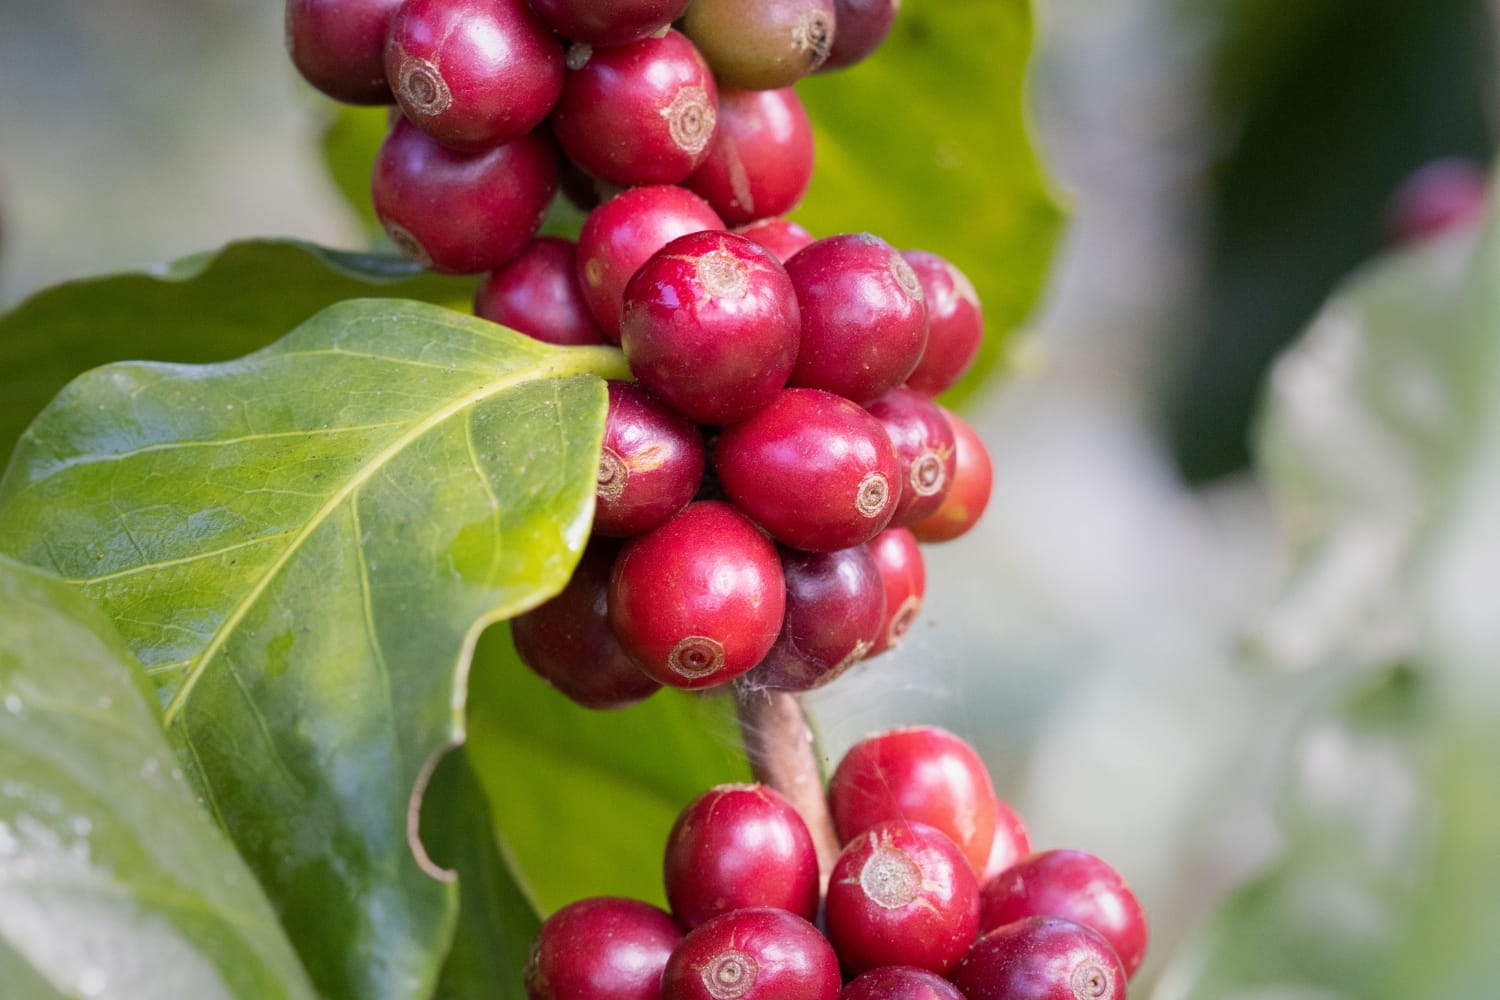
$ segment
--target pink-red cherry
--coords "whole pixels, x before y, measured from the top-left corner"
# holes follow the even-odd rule
[[[576,245],[571,241],[558,237],[538,237],[530,242],[508,263],[486,277],[477,290],[475,300],[476,315],[508,327],[540,341],[562,345],[608,344],[584,301],[577,274]]]
[[[669,914],[641,901],[612,897],[597,897],[574,902],[553,913],[543,924],[532,947],[524,977],[528,1000],[659,1000],[661,976],[669,958],[682,939],[682,931]]]
[[[910,966],[886,966],[865,972],[847,984],[839,995],[839,1000],[966,1000],[954,986],[936,973]]]
[[[925,562],[915,537],[907,528],[887,528],[867,544],[880,575],[885,593],[885,614],[870,656],[877,655],[899,644],[914,623],[920,611],[925,594]]]
[[[645,38],[668,26],[685,12],[691,0],[529,0],[537,13],[564,38],[596,47],[618,46]]]
[[[1391,239],[1399,243],[1409,243],[1429,238],[1444,232],[1475,224],[1483,215],[1488,196],[1488,174],[1478,162],[1454,157],[1430,161],[1404,180],[1393,195],[1387,213],[1387,229]]]
[[[660,1000],[837,1000],[841,982],[837,958],[828,942],[812,923],[788,911],[765,906],[727,912],[690,931],[672,954],[662,975]]]
[[[951,489],[956,467],[956,443],[953,429],[940,407],[921,394],[903,387],[895,387],[866,407],[887,429],[897,456],[901,492],[890,524],[898,527],[921,520],[937,511]]]
[[[1005,870],[1031,853],[1032,849],[1029,835],[1020,817],[1008,803],[996,795],[996,830],[989,857],[980,876],[981,887],[986,886]]]
[[[952,386],[971,366],[980,349],[983,333],[983,317],[978,296],[971,282],[957,267],[938,255],[921,250],[908,250],[901,254],[917,276],[923,291],[928,313],[928,340],[918,364],[906,380],[906,386],[928,396],[935,396]]]
[[[784,263],[803,248],[815,241],[814,237],[803,227],[797,223],[780,216],[773,216],[736,227],[733,232],[753,240],[769,251],[779,261]]]
[[[1127,1000],[1127,977],[1120,961],[1105,939],[1091,929],[1069,921],[1052,918],[1031,918],[1008,924],[982,935],[949,977],[968,1000]]]
[[[989,501],[993,484],[993,466],[983,441],[969,424],[950,410],[942,409],[953,431],[955,444],[955,463],[952,484],[946,497],[933,513],[907,525],[920,542],[944,542],[960,537],[972,529],[982,515]]]
[[[391,18],[403,0],[287,0],[285,17],[286,39],[291,60],[305,79],[319,90],[338,101],[360,105],[392,104],[394,100],[384,69],[384,45]]]
[[[638,383],[608,382],[609,402],[597,488],[593,532],[618,538],[638,535],[662,525],[694,499],[705,469],[705,450],[697,426],[654,396],[648,388]]]
[[[810,182],[815,157],[810,119],[792,87],[774,90],[754,91],[725,90],[720,93],[717,125],[705,159],[683,183],[704,197],[727,224],[737,225],[790,211],[799,204]]]

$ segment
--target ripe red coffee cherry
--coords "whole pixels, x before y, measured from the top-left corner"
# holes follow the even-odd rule
[[[1032,918],[1006,925],[981,936],[949,977],[968,1000],[1127,1000],[1127,978],[1119,960],[1105,939],[1090,929],[1063,919]]]
[[[705,466],[705,449],[696,425],[655,398],[644,385],[610,380],[608,384],[609,402],[597,487],[593,531],[601,536],[628,537],[647,532],[665,523],[692,500],[700,484]]]
[[[828,684],[870,653],[884,618],[885,594],[879,571],[865,544],[824,554],[786,549],[781,555],[787,590],[786,609],[781,633],[765,659],[740,682],[756,688],[805,691]]]
[[[483,153],[467,154],[447,149],[403,119],[397,122],[383,143],[375,161],[372,180],[373,206],[387,234],[406,256],[434,270],[446,273],[477,273],[498,268],[516,255],[538,230],[557,181],[557,158],[549,142],[532,134]]]
[[[723,223],[701,197],[674,185],[657,185],[630,189],[595,208],[584,221],[580,234],[577,260],[580,283],[586,301],[605,336],[619,344],[624,292],[630,278],[648,258],[676,237],[704,230],[723,230]]]
[[[1427,163],[1403,181],[1392,198],[1387,214],[1387,229],[1393,241],[1405,243],[1424,239],[1452,229],[1476,223],[1483,215],[1488,193],[1487,171],[1478,163],[1461,158],[1444,158]]]
[[[847,984],[839,996],[839,1000],[966,1000],[955,987],[945,979],[929,971],[909,966],[889,966],[871,970],[859,976]]]
[[[835,0],[836,29],[830,53],[819,72],[824,72],[849,66],[863,60],[878,48],[889,32],[900,4],[900,0]]]
[[[1031,853],[1031,845],[1028,834],[1020,818],[1006,801],[996,796],[996,831],[989,857],[980,878],[981,887],[986,886],[1002,872]]]
[[[1102,935],[1118,955],[1127,977],[1133,976],[1144,958],[1148,937],[1147,919],[1135,895],[1111,866],[1090,853],[1074,850],[1052,850],[1030,855],[1010,867],[985,886],[982,898],[982,926],[986,931],[1028,917],[1057,917],[1087,926]]]
[[[875,825],[846,845],[833,869],[827,893],[825,915],[828,936],[843,966],[854,974],[884,965],[909,965],[944,974],[969,950],[979,928],[979,887],[974,873],[960,848],[940,830],[919,822],[895,820]]]
[[[937,255],[924,251],[911,250],[901,253],[918,278],[924,293],[928,315],[928,341],[917,367],[906,379],[906,386],[928,396],[935,396],[953,385],[970,367],[980,348],[983,331],[982,312],[977,294],[968,278],[952,264]]]
[[[718,501],[699,501],[690,505],[660,528],[629,541],[616,562],[609,592],[609,616],[616,635],[635,663],[661,683],[680,688],[697,689],[728,682],[758,664],[774,642],[784,613],[785,592],[776,548],[732,505]]]
[[[721,230],[680,236],[650,257],[631,279],[625,290],[620,340],[632,372],[678,411],[703,424],[725,424],[751,416],[776,398],[791,371],[797,354],[800,323],[795,294],[784,268],[757,243]]]
[[[914,535],[906,528],[889,528],[879,534],[867,544],[881,577],[885,595],[885,615],[875,643],[868,656],[877,655],[899,644],[917,618],[925,593],[925,563]]]
[[[568,73],[550,125],[568,158],[592,176],[623,186],[675,183],[684,180],[706,157],[717,119],[718,93],[712,72],[689,40],[674,30],[660,37],[649,37],[620,47],[593,50],[581,45],[572,46],[567,55]]]
[[[727,224],[736,225],[787,212],[799,205],[811,179],[814,160],[813,135],[809,118],[793,88],[758,91],[723,90],[720,94],[716,129],[705,159],[683,183],[704,197]]]
[[[392,20],[385,50],[385,69],[394,94],[408,120],[450,148],[476,152],[511,141],[530,132],[547,117],[563,89],[563,48],[522,0],[405,0]]]
[[[881,424],[860,407],[834,394],[810,389],[788,389],[748,420],[721,429],[715,449],[715,464],[720,485],[735,504],[783,544],[807,551],[833,551],[861,544],[886,527],[897,498],[897,467],[893,448]]]
[[[896,451],[901,493],[890,524],[898,527],[924,518],[936,512],[951,488],[956,466],[956,443],[952,428],[939,407],[924,396],[909,389],[898,387],[888,391],[869,405],[868,409],[885,427]]]
[[[655,907],[634,900],[611,897],[598,897],[575,902],[555,912],[544,922],[532,946],[524,976],[528,1000],[659,1000],[661,975],[672,952],[682,939],[682,931],[669,915]]]
[[[995,797],[988,771],[976,752],[962,739],[938,727],[902,727],[871,736],[853,745],[840,762],[829,784],[830,809],[840,841],[847,841],[879,822],[900,819],[916,821],[936,827],[958,843],[975,873],[983,870],[991,848],[996,818]]]
[[[953,430],[955,442],[955,464],[952,485],[945,499],[931,515],[907,525],[920,542],[943,542],[962,536],[976,524],[988,503],[993,485],[993,470],[987,449],[972,427],[950,410],[942,409]]]
[[[669,25],[684,13],[691,0],[529,0],[536,11],[564,38],[596,47],[618,46],[644,38]]]
[[[474,306],[476,315],[511,328],[542,342],[564,345],[608,344],[584,301],[577,274],[575,243],[559,237],[538,237],[527,244],[510,262],[487,276],[477,289]]]
[[[690,929],[730,910],[768,906],[788,911],[810,921],[816,917],[820,892],[818,862],[811,835],[797,810],[775,790],[763,785],[722,785],[709,790],[686,807],[679,815],[669,835],[665,852],[664,878],[667,897],[675,917]]]
[[[791,912],[759,906],[722,914],[688,933],[670,957],[661,980],[661,1000],[837,1000],[841,982],[837,959],[827,940],[812,924]]]
[[[835,39],[834,0],[759,0],[754,5],[737,0],[694,0],[684,18],[684,31],[699,46],[719,80],[727,87],[756,90],[786,87],[822,66]]]
[[[785,263],[795,287],[802,316],[802,341],[790,385],[823,389],[865,404],[903,382],[915,368],[927,342],[926,308],[918,278],[904,258],[883,241],[869,234],[845,234],[816,240]]]
[[[383,56],[386,35],[392,16],[402,0],[288,0],[286,7],[286,41],[291,60],[305,79],[324,94],[346,103],[364,105],[391,104],[394,100],[385,74]]]
[[[735,228],[733,232],[753,240],[765,248],[783,264],[800,250],[815,240],[803,226],[779,216],[759,220]]]

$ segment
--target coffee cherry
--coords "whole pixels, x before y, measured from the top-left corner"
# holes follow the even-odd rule
[[[316,88],[336,100],[357,105],[377,105],[394,103],[394,99],[384,71],[384,46],[390,20],[402,0],[287,0],[285,28],[290,58],[303,77]]]
[[[864,405],[904,381],[916,367],[927,341],[926,309],[919,280],[904,258],[883,241],[868,234],[846,234],[815,241],[785,263],[795,287],[802,316],[802,342],[790,385],[828,390]]]
[[[1133,976],[1144,958],[1148,936],[1147,921],[1136,897],[1112,867],[1094,855],[1078,850],[1051,850],[1031,855],[1011,866],[984,887],[982,898],[982,926],[986,931],[1028,917],[1057,917],[1087,926],[1102,935],[1118,955],[1127,977]]]
[[[591,540],[565,588],[551,600],[511,619],[512,639],[522,662],[572,701],[589,709],[612,709],[636,703],[657,691],[660,685],[636,667],[618,643],[608,622],[607,593],[612,568],[621,543],[609,539],[595,538]]]
[[[682,188],[671,185],[656,185],[630,189],[599,206],[586,217],[580,233],[577,259],[580,283],[586,301],[605,336],[619,344],[624,292],[629,279],[642,264],[668,242],[680,236],[704,230],[723,230],[723,223],[702,198]]]
[[[898,387],[888,391],[866,407],[886,428],[896,452],[901,493],[890,523],[897,527],[926,518],[937,511],[951,488],[956,466],[956,444],[952,428],[939,407],[924,396],[909,389]]]
[[[676,238],[644,262],[625,289],[621,342],[632,372],[672,406],[699,423],[724,424],[750,417],[777,397],[791,371],[797,354],[800,323],[795,294],[784,268],[755,242],[726,232],[700,232]]]
[[[995,797],[989,774],[978,754],[965,741],[941,728],[927,726],[892,729],[857,742],[843,757],[829,782],[830,811],[841,843],[878,823],[898,819],[917,821],[938,828],[958,844],[975,872],[982,871],[990,853],[996,820]]]
[[[837,1000],[841,983],[838,961],[827,940],[812,924],[791,912],[758,906],[723,914],[689,932],[670,957],[661,980],[661,1000]]]
[[[1387,230],[1393,240],[1399,243],[1409,243],[1428,238],[1440,233],[1476,223],[1483,215],[1488,195],[1488,178],[1485,169],[1475,162],[1461,158],[1444,158],[1427,163],[1403,181],[1392,198],[1387,213]]]
[[[705,453],[700,433],[693,423],[655,398],[644,385],[610,380],[608,384],[609,401],[597,488],[593,531],[601,536],[632,537],[660,526],[685,507],[696,493],[704,472]]]
[[[811,179],[814,161],[813,135],[810,120],[793,88],[755,91],[724,90],[720,92],[717,125],[705,159],[683,183],[704,197],[727,224],[736,225],[790,211],[799,204]]]
[[[818,861],[810,833],[797,810],[774,789],[761,785],[722,785],[705,792],[680,813],[668,837],[664,866],[665,891],[675,917],[691,929],[727,911],[762,906],[777,907],[811,921],[817,913],[820,892]]]
[[[694,0],[684,18],[684,31],[702,51],[717,78],[728,87],[755,90],[785,88],[823,65],[835,38],[834,0],[762,0],[750,5],[738,0]]]
[[[689,0],[529,0],[536,12],[564,38],[596,47],[618,46],[642,39],[669,25],[681,16],[688,6]]]
[[[979,928],[979,887],[974,873],[959,846],[938,829],[919,822],[895,820],[875,825],[846,845],[832,871],[825,906],[827,934],[843,966],[853,974],[884,965],[909,965],[944,974],[966,954]]]
[[[925,251],[910,250],[901,252],[921,283],[928,312],[928,342],[916,367],[906,380],[905,386],[929,396],[935,396],[952,386],[970,367],[980,348],[983,331],[983,318],[977,293],[968,278],[944,258]]]
[[[735,504],[783,544],[808,551],[833,551],[862,544],[885,527],[896,502],[896,460],[889,438],[876,418],[846,399],[815,389],[788,389],[750,419],[721,429],[715,449],[715,463],[720,485]]]
[[[486,277],[477,290],[474,305],[476,315],[508,327],[540,341],[562,345],[604,344],[609,342],[599,329],[583,297],[577,274],[575,243],[559,237],[538,237],[530,242],[509,262]]]
[[[866,545],[861,545],[828,553],[819,553],[784,550],[781,556],[787,591],[785,615],[780,635],[764,661],[742,679],[742,683],[758,688],[803,691],[826,685],[869,654],[884,619],[885,595],[879,571]]]
[[[803,226],[782,217],[770,217],[737,227],[732,231],[753,240],[766,249],[783,264],[801,249],[815,240]]]
[[[968,1000],[1127,1000],[1127,978],[1117,956],[1103,937],[1087,927],[1056,918],[1032,918],[1002,926],[981,936],[948,977]]]
[[[967,533],[978,521],[989,501],[993,483],[992,463],[983,442],[969,424],[950,410],[942,409],[953,430],[955,443],[955,466],[950,490],[936,511],[924,518],[907,525],[920,542],[939,542],[951,540]]]
[[[550,143],[532,134],[483,153],[467,154],[447,149],[403,119],[396,123],[380,148],[373,170],[372,193],[375,210],[387,234],[405,255],[439,272],[465,274],[496,269],[516,255],[538,230],[557,182],[557,160]]]
[[[706,157],[717,119],[718,93],[711,71],[691,42],[676,30],[659,37],[649,37],[620,47],[593,50],[576,44],[567,52],[568,74],[551,120],[552,131],[569,159],[593,176],[622,186],[672,184],[683,181]]]
[[[875,656],[899,644],[917,618],[925,593],[925,563],[914,535],[906,528],[889,528],[876,536],[867,544],[880,575],[885,593],[885,614],[874,645],[868,655]]]
[[[1006,801],[996,796],[996,830],[990,854],[980,878],[981,887],[986,886],[1006,869],[1032,852],[1029,836],[1020,818]]]
[[[901,0],[835,0],[836,30],[828,58],[820,68],[820,72],[843,68],[861,61],[877,49],[890,31]]]
[[[532,131],[551,111],[563,89],[563,49],[522,0],[405,0],[392,20],[385,50],[385,68],[394,94],[408,120],[450,148],[478,152],[516,139]]]
[[[634,900],[611,897],[597,897],[568,904],[544,921],[532,947],[524,976],[528,1000],[658,1000],[662,973],[672,952],[682,938],[682,931],[669,915],[655,907]]]
[[[837,1000],[966,1000],[952,984],[934,973],[911,966],[887,966],[865,972],[847,984]]]
[[[699,501],[690,505],[662,527],[629,541],[615,564],[609,592],[609,617],[619,642],[638,666],[661,683],[680,688],[698,689],[724,683],[750,669],[767,654],[779,631],[784,610],[785,592],[776,548],[734,506],[718,501]]]

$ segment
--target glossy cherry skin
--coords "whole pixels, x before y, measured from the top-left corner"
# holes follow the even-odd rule
[[[723,230],[723,223],[702,198],[676,185],[654,185],[629,189],[595,208],[584,221],[579,238],[577,263],[583,296],[602,331],[613,343],[619,343],[624,294],[628,281],[647,259],[676,237],[705,230]]]
[[[956,468],[956,442],[952,427],[939,407],[925,396],[907,388],[895,387],[866,407],[886,427],[898,459],[901,493],[890,523],[898,527],[923,519],[937,511],[951,488]]]
[[[826,932],[844,968],[855,974],[884,965],[909,965],[942,974],[954,966],[968,950],[979,929],[979,890],[977,879],[962,851],[940,830],[919,822],[893,820],[873,826],[845,846],[831,874],[825,905]]]
[[[729,503],[698,500],[661,527],[629,541],[616,562],[609,591],[609,617],[616,636],[636,664],[661,683],[679,688],[698,689],[728,682],[759,663],[776,639],[784,612],[785,590],[775,546]]]
[[[955,445],[955,463],[952,484],[946,497],[933,513],[907,525],[920,542],[937,542],[948,541],[966,534],[979,521],[989,501],[993,484],[993,468],[987,449],[978,435],[969,424],[950,410],[942,409],[943,413],[953,429]]]
[[[727,87],[756,90],[788,87],[823,64],[835,39],[834,0],[759,0],[751,5],[739,0],[694,0],[683,21],[684,31],[699,46],[719,80]]]
[[[839,996],[839,1000],[966,1000],[954,986],[936,973],[910,966],[886,966],[865,972],[847,984]]]
[[[577,274],[575,243],[561,237],[538,237],[529,242],[510,262],[487,276],[477,289],[474,306],[476,315],[508,327],[540,341],[562,345],[609,344],[584,301]]]
[[[529,0],[534,9],[564,38],[596,47],[618,46],[644,38],[669,25],[684,13],[691,0]]]
[[[921,822],[938,828],[959,845],[975,873],[984,870],[992,844],[996,814],[993,787],[986,766],[972,747],[955,735],[937,727],[919,726],[894,729],[859,740],[843,757],[829,782],[829,805],[839,839],[844,843],[879,822],[901,819]]]
[[[813,134],[808,115],[793,88],[758,91],[725,90],[720,92],[717,125],[705,159],[683,183],[704,197],[727,224],[737,225],[790,211],[799,204],[811,180],[814,158]]]
[[[1447,231],[1476,223],[1483,215],[1488,195],[1488,178],[1486,170],[1479,163],[1461,158],[1446,158],[1428,162],[1404,180],[1392,197],[1387,213],[1387,230],[1392,240],[1401,243],[1419,241]]]
[[[405,255],[439,272],[466,274],[496,269],[514,257],[538,230],[556,186],[558,165],[551,144],[533,134],[480,154],[459,153],[441,145],[404,119],[397,121],[378,152],[372,176],[372,194],[375,210],[387,233]]]
[[[401,0],[286,0],[286,41],[292,62],[307,81],[327,95],[342,102],[361,105],[381,105],[395,102],[384,69],[384,44],[390,21]]]
[[[799,813],[784,797],[766,785],[718,785],[694,800],[680,813],[668,837],[664,865],[665,889],[673,914],[685,927],[693,928],[727,911],[767,905],[786,910],[810,921],[816,917],[820,892],[818,861],[810,834]]]
[[[764,906],[725,913],[690,931],[670,957],[661,980],[661,1000],[837,1000],[841,982],[837,958],[827,940],[811,923],[788,911]]]
[[[715,448],[715,463],[720,485],[734,503],[784,545],[808,551],[833,551],[861,544],[886,527],[898,496],[896,456],[882,425],[864,410],[838,395],[811,389],[788,389],[748,420],[721,429]]]
[[[547,917],[534,941],[524,975],[528,1000],[659,1000],[661,976],[671,954],[681,941],[683,932],[670,915],[644,902],[614,897],[596,897],[571,903]]]
[[[905,380],[916,367],[927,342],[926,308],[919,280],[905,260],[885,242],[868,234],[845,234],[817,240],[785,262],[796,290],[802,317],[802,337],[797,364],[789,385],[828,390],[865,405]]]
[[[700,423],[718,425],[746,419],[775,399],[793,368],[799,341],[800,320],[795,293],[783,266],[754,241],[722,231],[706,231],[678,237],[651,256],[632,277],[625,290],[620,340],[632,372],[677,410]]]
[[[625,653],[614,636],[608,620],[607,593],[612,568],[621,544],[615,540],[593,537],[564,589],[552,599],[511,619],[512,638],[520,660],[573,702],[590,709],[613,709],[638,702],[659,690],[660,685],[640,670]]]
[[[900,0],[835,0],[836,29],[829,55],[819,71],[824,72],[849,66],[863,60],[877,49],[890,31],[900,4]]]
[[[814,237],[801,225],[779,216],[774,216],[749,223],[735,228],[733,232],[753,240],[765,248],[783,264],[800,250],[814,241]]]
[[[757,688],[804,691],[823,686],[866,657],[872,649],[884,619],[885,592],[878,568],[866,545],[861,545],[828,553],[816,553],[787,549],[781,554],[787,589],[786,610],[781,633],[765,660],[740,681]]]
[[[1146,916],[1133,893],[1112,866],[1090,853],[1076,850],[1050,850],[1030,855],[1010,867],[985,886],[982,896],[982,927],[987,930],[1028,917],[1056,917],[1084,925],[1104,936],[1119,957],[1127,977],[1133,976],[1144,958],[1148,939]]]
[[[1065,920],[1050,918],[1031,918],[1000,927],[982,935],[949,977],[968,1000],[1127,1000],[1127,977],[1119,960],[1105,939],[1091,929]]]
[[[982,888],[989,885],[999,874],[1031,853],[1032,849],[1028,832],[1019,816],[1006,801],[996,796],[996,830],[990,854],[980,878]]]
[[[568,51],[568,75],[551,120],[552,130],[567,157],[594,177],[622,186],[674,184],[685,179],[706,158],[717,120],[718,90],[707,64],[685,35],[670,30],[662,37],[650,37],[615,48],[593,49],[577,45]]]
[[[906,528],[887,528],[867,544],[881,578],[885,596],[885,614],[874,645],[868,655],[874,656],[898,645],[915,621],[920,611],[925,594],[925,562],[915,537]]]
[[[685,507],[698,491],[706,462],[704,446],[697,426],[654,396],[648,388],[638,383],[608,382],[609,401],[597,488],[593,532],[614,537],[636,536],[660,526]]]
[[[935,396],[952,386],[971,366],[980,349],[983,333],[983,316],[977,293],[969,280],[957,267],[938,255],[921,250],[908,250],[901,253],[918,278],[923,291],[928,313],[928,340],[918,364],[906,380],[906,386],[928,396]]]

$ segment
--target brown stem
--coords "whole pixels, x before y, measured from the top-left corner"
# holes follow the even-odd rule
[[[817,854],[822,882],[825,887],[840,850],[823,790],[822,777],[814,751],[814,739],[801,706],[795,695],[789,692],[751,689],[735,685],[736,705],[744,747],[755,779],[781,793],[799,812],[810,831]]]

